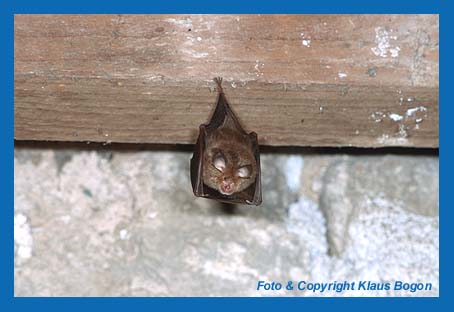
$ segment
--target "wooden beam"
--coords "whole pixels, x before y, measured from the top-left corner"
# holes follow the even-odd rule
[[[15,140],[32,140],[161,143],[195,143],[199,125],[208,120],[213,110],[216,96],[212,77],[224,76],[227,96],[246,129],[257,132],[262,145],[389,147],[390,146],[438,147],[438,15],[77,15],[15,15]]]

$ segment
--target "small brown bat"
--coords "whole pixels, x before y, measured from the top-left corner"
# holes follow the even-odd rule
[[[218,94],[216,108],[209,123],[200,125],[200,130],[194,154],[191,160],[191,179],[193,190],[196,196],[214,199],[222,202],[261,205],[260,159],[256,132],[246,133],[233,112],[230,108],[222,88],[222,78],[214,78],[217,85]]]

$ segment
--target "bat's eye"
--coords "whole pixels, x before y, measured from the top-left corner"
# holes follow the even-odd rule
[[[213,166],[218,170],[222,172],[225,170],[226,166],[226,161],[224,156],[220,153],[217,153],[213,158]]]
[[[243,178],[249,178],[251,174],[251,166],[249,165],[245,165],[247,166],[240,167],[237,171],[237,173],[238,177]]]

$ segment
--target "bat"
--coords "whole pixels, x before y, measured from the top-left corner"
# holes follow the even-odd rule
[[[260,205],[262,201],[261,190],[261,181],[260,158],[257,136],[256,132],[247,133],[242,127],[238,119],[232,111],[222,88],[222,77],[215,78],[218,93],[216,107],[209,123],[200,125],[199,134],[190,166],[192,187],[195,196],[213,199],[221,202],[254,205]]]

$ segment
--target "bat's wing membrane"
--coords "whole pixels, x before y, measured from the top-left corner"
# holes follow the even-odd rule
[[[203,167],[203,151],[205,147],[206,133],[206,126],[202,124],[199,128],[199,134],[194,153],[193,157],[192,157],[190,166],[191,172],[191,180],[193,191],[196,196],[203,196],[203,181],[202,177]]]
[[[260,156],[257,135],[255,132],[251,132],[249,135],[251,142],[256,162],[257,171],[256,180],[254,184],[252,184],[254,192],[253,193],[253,198],[252,202],[248,202],[248,204],[259,205],[260,205],[262,201],[261,184],[261,171]]]

